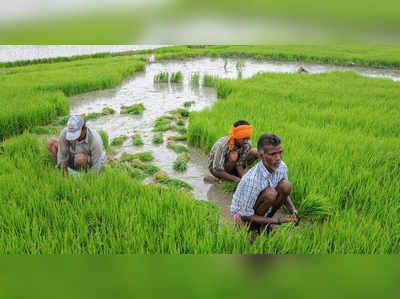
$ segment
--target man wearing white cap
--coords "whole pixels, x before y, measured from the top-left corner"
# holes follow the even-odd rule
[[[67,126],[61,133],[58,141],[54,139],[49,139],[47,146],[49,152],[55,160],[57,167],[61,168],[66,171],[70,168],[75,170],[82,169],[89,169],[96,172],[99,172],[106,159],[106,158],[101,137],[95,130],[87,127],[84,119],[80,116],[75,115],[70,117],[68,121]]]

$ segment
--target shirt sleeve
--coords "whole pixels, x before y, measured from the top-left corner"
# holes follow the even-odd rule
[[[239,184],[237,189],[233,197],[235,202],[236,208],[241,216],[251,216],[255,214],[255,212],[253,208],[260,193],[261,192],[259,183],[255,182],[258,180],[244,180],[242,179]]]
[[[224,170],[225,168],[225,148],[223,143],[221,142],[219,142],[214,145],[216,147],[214,150],[215,154],[214,155],[212,166],[213,169],[218,170]]]
[[[244,149],[242,154],[240,155],[238,160],[236,164],[238,166],[243,166],[246,161],[248,157],[248,155],[252,147],[250,141],[249,142]]]
[[[105,160],[105,154],[103,148],[102,142],[100,136],[97,135],[99,134],[94,133],[93,136],[93,140],[91,144],[90,145],[90,152],[91,156],[90,157],[91,165],[90,172],[100,172],[102,166]]]
[[[68,166],[69,153],[68,152],[68,143],[66,139],[66,130],[63,130],[60,136],[58,143],[57,162],[57,167],[62,168],[64,168]]]

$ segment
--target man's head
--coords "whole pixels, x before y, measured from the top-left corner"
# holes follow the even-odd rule
[[[266,168],[270,171],[275,171],[280,165],[283,151],[281,144],[281,139],[277,135],[273,134],[263,134],[259,139],[257,145],[257,150],[260,156],[260,158]]]
[[[75,115],[70,117],[67,123],[67,130],[66,139],[69,141],[73,141],[84,137],[86,133],[86,130],[85,121],[82,117],[78,115]]]
[[[234,133],[235,140],[235,144],[241,147],[247,144],[248,144],[249,141],[251,136],[252,130],[250,126],[249,122],[248,122],[244,120],[238,120],[240,121],[236,121],[233,125],[233,131],[237,130],[238,127],[239,129],[239,126],[243,126],[244,130],[241,130],[241,132],[236,133],[237,137],[243,137],[241,138],[236,138],[235,134]]]

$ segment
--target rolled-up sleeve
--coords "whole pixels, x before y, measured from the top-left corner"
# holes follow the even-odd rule
[[[90,146],[90,154],[91,152],[90,159],[91,166],[90,171],[93,172],[100,172],[102,166],[105,161],[105,154],[100,136],[96,135],[98,136],[94,135],[93,141]]]
[[[225,166],[225,148],[224,144],[219,142],[214,145],[215,147],[213,150],[215,154],[214,155],[213,159],[212,168],[215,170],[224,170]]]
[[[66,129],[65,129],[61,132],[58,143],[57,162],[57,167],[62,168],[64,168],[68,166],[69,152],[68,146],[68,142],[66,139]]]

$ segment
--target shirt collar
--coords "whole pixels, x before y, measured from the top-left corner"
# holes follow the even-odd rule
[[[259,170],[264,178],[268,178],[271,174],[261,161],[257,164],[259,164],[258,166]]]

